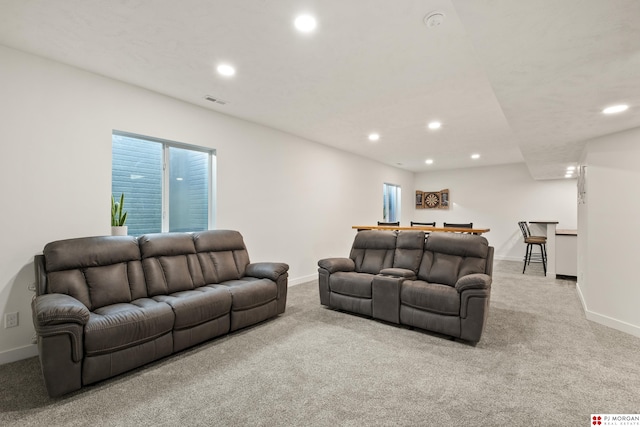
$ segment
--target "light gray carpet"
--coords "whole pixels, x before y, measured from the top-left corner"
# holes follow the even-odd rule
[[[567,426],[587,426],[592,413],[640,413],[640,339],[585,320],[573,282],[545,279],[535,265],[522,274],[520,262],[496,262],[489,320],[482,341],[476,346],[323,308],[319,303],[316,282],[290,287],[286,313],[280,317],[189,350],[54,401],[47,398],[36,357],[0,367],[0,426],[64,426],[85,425],[134,426],[149,425],[300,426],[361,425],[518,426],[542,425]]]

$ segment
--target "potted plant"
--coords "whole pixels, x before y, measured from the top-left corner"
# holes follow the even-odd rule
[[[111,234],[114,236],[126,236],[128,233],[128,228],[125,224],[127,217],[127,212],[123,212],[124,197],[124,193],[122,193],[119,202],[116,202],[112,194],[111,199]]]

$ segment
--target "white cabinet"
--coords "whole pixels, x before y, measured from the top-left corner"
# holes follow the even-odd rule
[[[577,276],[577,230],[556,230],[556,275],[571,276]]]

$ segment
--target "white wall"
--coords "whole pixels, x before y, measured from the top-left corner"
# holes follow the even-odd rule
[[[413,174],[371,161],[288,134],[221,114],[74,68],[0,46],[0,187],[2,195],[0,222],[5,228],[0,243],[0,314],[19,312],[20,326],[6,330],[0,324],[0,363],[34,355],[30,302],[33,293],[26,288],[34,282],[33,257],[50,241],[74,237],[109,234],[111,183],[111,134],[114,129],[217,149],[217,228],[242,231],[252,261],[282,261],[290,264],[290,282],[297,283],[316,277],[318,258],[347,255],[355,233],[351,225],[374,223],[382,217],[382,182],[398,183],[405,191],[402,220],[406,222],[412,210]]]
[[[578,244],[579,248],[578,271],[578,287],[587,318],[640,337],[640,278],[637,272],[640,236],[640,229],[636,225],[640,215],[640,127],[588,141],[583,161],[587,168],[586,179],[586,203],[580,206]]]
[[[474,227],[491,228],[490,232],[484,235],[495,249],[495,258],[521,261],[524,255],[525,247],[518,225],[518,221],[559,221],[558,228],[575,229],[577,225],[577,202],[576,179],[570,179],[537,181],[533,179],[524,163],[499,166],[428,172],[417,174],[415,180],[415,190],[428,191],[450,190],[451,207],[447,210],[431,209],[413,209],[409,220],[428,222],[436,221],[438,226],[442,226],[443,222],[462,223],[473,222]]]

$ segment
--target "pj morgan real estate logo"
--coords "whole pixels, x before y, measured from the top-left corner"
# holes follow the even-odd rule
[[[600,426],[604,427],[613,426],[635,426],[640,427],[640,414],[591,414],[590,423],[591,426],[599,427]]]

